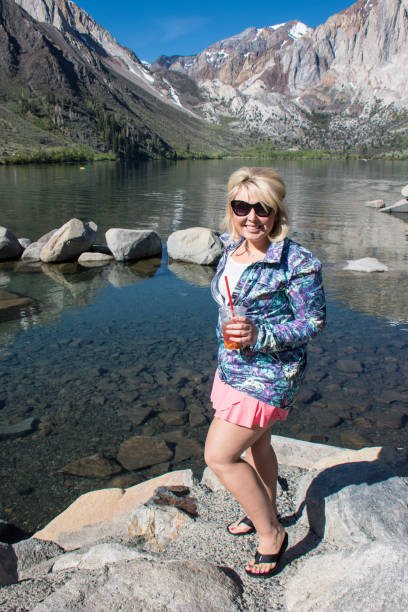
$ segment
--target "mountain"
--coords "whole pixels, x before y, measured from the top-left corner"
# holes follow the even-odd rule
[[[408,84],[402,67],[406,65],[408,50],[408,0],[360,0],[350,7],[329,18],[327,22],[314,30],[297,21],[261,28],[248,28],[242,33],[212,45],[196,56],[186,57],[161,57],[153,63],[152,70],[171,80],[170,73],[184,74],[196,82],[201,99],[192,109],[213,122],[229,121],[229,125],[288,146],[305,147],[327,147],[333,149],[395,147],[406,147],[408,143]]]
[[[75,4],[65,0],[0,0],[0,143],[0,157],[40,146],[73,145],[83,144],[102,151],[113,150],[125,157],[174,157],[177,150],[186,149],[196,152],[224,151],[236,147],[241,137],[226,129],[210,126],[189,109],[184,109],[173,98],[177,96],[172,88],[153,76],[130,50],[120,46],[113,37]]]
[[[408,0],[360,0],[314,29],[296,20],[260,28],[249,27],[239,34],[213,44],[195,56],[161,56],[151,66],[139,60],[132,51],[120,45],[113,36],[76,4],[68,0],[0,0],[0,157],[26,148],[85,144],[101,151],[112,150],[124,157],[174,157],[182,152],[204,153],[227,152],[259,143],[271,148],[316,149],[323,148],[364,153],[408,152],[408,85],[403,68],[408,60]]]

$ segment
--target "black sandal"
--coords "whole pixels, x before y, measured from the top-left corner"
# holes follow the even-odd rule
[[[247,526],[251,528],[249,530],[244,532],[234,533],[230,530],[230,527],[235,523],[232,523],[227,526],[227,530],[230,535],[237,536],[243,536],[251,534],[255,532],[256,530],[253,523],[249,517],[246,516],[240,520],[237,524],[237,527],[242,524],[246,525]]]
[[[252,567],[259,564],[264,563],[276,563],[275,567],[270,570],[266,572],[262,572],[256,573],[252,571],[245,568],[246,573],[252,577],[259,578],[268,578],[276,574],[278,570],[278,565],[281,558],[287,548],[288,544],[288,536],[285,532],[285,536],[280,549],[278,553],[274,554],[262,554],[256,551],[255,556],[255,562]]]

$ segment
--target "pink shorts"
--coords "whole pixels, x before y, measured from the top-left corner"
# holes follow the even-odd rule
[[[246,394],[221,381],[217,370],[216,369],[211,395],[211,399],[215,412],[214,416],[237,425],[249,428],[259,427],[263,428],[272,422],[279,420],[286,420],[289,410],[270,405]]]

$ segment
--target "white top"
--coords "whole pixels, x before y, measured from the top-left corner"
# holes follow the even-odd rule
[[[225,281],[225,277],[227,275],[231,296],[241,276],[244,271],[251,263],[240,263],[233,260],[230,255],[227,259],[226,265],[224,269],[223,273],[219,281],[219,289],[225,303],[228,304],[229,300]]]

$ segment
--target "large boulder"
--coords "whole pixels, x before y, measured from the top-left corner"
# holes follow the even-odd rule
[[[204,265],[215,265],[221,257],[224,248],[222,242],[217,234],[210,229],[202,227],[193,227],[184,230],[180,230],[173,233],[169,236],[167,243],[168,254],[170,258],[181,261],[194,263]]]
[[[308,521],[311,528],[318,536],[341,548],[349,548],[359,544],[365,544],[377,539],[386,540],[394,539],[403,541],[408,538],[408,509],[406,501],[408,497],[408,478],[396,476],[393,469],[382,463],[361,461],[333,466],[319,473],[310,472],[301,479],[297,492],[297,504],[300,509],[305,504]]]
[[[161,254],[162,248],[160,237],[155,231],[151,230],[121,229],[123,228],[111,228],[105,234],[107,246],[111,251],[114,257],[118,261],[127,261],[150,258]]]
[[[161,560],[144,553],[139,553],[139,558],[111,563],[102,568],[93,571],[92,575],[85,571],[81,571],[33,608],[31,612],[78,612],[124,610],[128,612],[174,612],[183,610],[198,612],[216,611],[221,612],[228,612],[236,608],[234,602],[241,592],[241,588],[234,577],[212,564],[201,560]],[[129,558],[131,552],[123,551],[124,559]],[[116,550],[116,556],[122,553]]]
[[[358,611],[383,612],[390,611],[401,612],[408,608],[408,547],[405,542],[396,541],[392,542],[376,542],[356,549],[321,555],[308,559],[286,586],[286,604],[289,612],[305,612],[326,611],[335,612]]]
[[[279,464],[284,465],[304,468],[308,469],[312,467],[316,462],[325,457],[333,456],[344,451],[344,448],[305,441],[278,435],[271,435],[271,444],[277,456]]]
[[[97,226],[94,222],[90,221],[86,223],[78,219],[73,218],[53,233],[51,237],[41,250],[41,261],[45,263],[50,263],[68,261],[77,259],[81,253],[87,251],[94,241],[96,236]]]
[[[106,538],[122,540],[129,537],[127,527],[130,516],[138,506],[146,503],[152,496],[159,486],[169,486],[178,485],[193,486],[193,477],[191,469],[168,473],[136,485],[124,490],[120,488],[112,488],[94,491],[84,494],[77,499],[64,511],[33,536],[39,539],[55,542],[67,550],[71,550],[84,546],[94,544]]]
[[[22,261],[37,262],[41,261],[41,251],[43,247],[50,239],[58,229],[58,228],[50,231],[43,235],[35,241],[30,244],[26,247],[21,257]]]
[[[24,249],[20,243],[17,238],[11,231],[4,227],[0,226],[0,260],[6,260],[19,258],[23,252]]]

